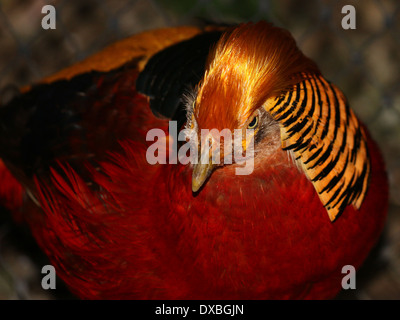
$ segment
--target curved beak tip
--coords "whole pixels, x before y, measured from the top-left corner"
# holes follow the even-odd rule
[[[192,179],[192,192],[196,193],[201,187],[202,185],[196,182]]]
[[[197,193],[204,184],[207,179],[211,174],[214,169],[214,166],[210,164],[195,164],[193,168],[192,181],[192,191]]]

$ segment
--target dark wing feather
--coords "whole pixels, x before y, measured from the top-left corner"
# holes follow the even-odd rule
[[[30,91],[17,96],[7,104],[0,108],[0,157],[19,180],[27,186],[31,185],[33,175],[46,179],[49,175],[49,167],[57,167],[57,161],[67,161],[74,169],[80,173],[86,172],[82,164],[86,161],[98,162],[109,152],[119,148],[118,139],[131,138],[134,134],[134,127],[132,123],[137,115],[132,115],[134,104],[138,97],[135,87],[135,82],[137,75],[135,62],[109,72],[90,72],[76,76],[69,80],[62,80],[47,84],[40,84],[32,87]],[[143,105],[147,105],[143,99]]]
[[[178,121],[178,126],[181,126],[186,117],[185,107],[182,98],[185,93],[196,86],[204,75],[206,61],[211,47],[218,41],[222,34],[222,31],[211,31],[173,45],[157,53],[149,60],[144,69],[140,74],[136,83],[138,91],[149,97],[151,110],[156,116]]]

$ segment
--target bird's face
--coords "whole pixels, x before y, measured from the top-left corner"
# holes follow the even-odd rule
[[[244,26],[226,33],[219,41],[209,56],[206,72],[195,93],[188,103],[187,122],[186,128],[194,131],[197,137],[198,163],[193,165],[192,190],[197,192],[214,170],[218,167],[231,164],[238,164],[237,158],[246,159],[275,152],[280,146],[280,126],[267,111],[266,105],[271,104],[286,91],[298,82],[302,73],[309,62],[297,48],[292,37],[280,29],[274,29],[270,24],[259,24],[255,26]]]
[[[197,138],[195,148],[199,150],[197,162],[193,165],[192,184],[192,188],[193,192],[197,192],[209,177],[213,171],[219,167],[230,165],[235,165],[247,167],[249,162],[251,162],[249,173],[253,172],[255,158],[260,155],[272,154],[280,147],[280,128],[278,123],[272,119],[262,106],[254,111],[247,119],[237,119],[237,123],[244,123],[231,128],[221,120],[219,124],[218,129],[206,123],[202,124],[198,123],[197,117],[193,114],[188,125],[189,129],[195,131]]]
[[[257,78],[252,76],[251,70],[253,61],[247,57],[228,50],[214,58],[197,90],[197,92],[189,104],[188,121],[187,128],[195,131],[197,139],[198,163],[194,164],[192,180],[192,192],[197,192],[215,169],[226,165],[242,163],[244,159],[254,161],[254,157],[260,150],[269,151],[265,148],[260,147],[265,143],[276,149],[279,145],[279,124],[273,120],[263,107],[264,101],[259,99],[254,91],[257,86]]]

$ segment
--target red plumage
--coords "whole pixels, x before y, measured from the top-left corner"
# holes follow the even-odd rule
[[[387,203],[387,180],[382,159],[377,146],[367,133],[371,172],[368,191],[359,211],[349,204],[337,220],[331,223],[313,185],[281,148],[266,158],[256,159],[254,172],[247,176],[235,176],[234,165],[217,168],[200,192],[192,193],[192,165],[166,164],[150,165],[146,159],[146,150],[153,142],[146,141],[146,133],[153,128],[160,128],[168,133],[168,120],[156,118],[150,110],[147,97],[136,92],[135,85],[139,70],[120,70],[114,77],[102,74],[87,95],[92,109],[85,113],[81,125],[89,129],[85,132],[86,146],[96,157],[83,157],[80,136],[70,137],[70,145],[75,146],[79,158],[59,157],[48,176],[38,174],[32,178],[31,191],[40,204],[40,208],[27,198],[18,182],[1,165],[0,172],[4,188],[0,189],[2,196],[13,210],[22,205],[23,211],[19,216],[30,225],[33,235],[50,259],[58,274],[75,294],[82,298],[99,299],[321,299],[334,297],[341,288],[342,266],[347,265],[360,266],[375,243],[384,225]],[[106,116],[101,111],[110,108]]]

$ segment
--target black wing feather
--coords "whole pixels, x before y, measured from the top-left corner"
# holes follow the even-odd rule
[[[182,125],[186,116],[185,108],[182,98],[186,91],[195,87],[199,82],[204,74],[206,65],[206,61],[211,48],[219,39],[223,32],[221,31],[212,31],[194,37],[188,40],[183,41],[166,48],[157,53],[149,60],[144,69],[139,75],[136,83],[136,87],[139,92],[148,96],[150,100],[150,107],[152,111],[156,116],[178,121],[178,126]]]

